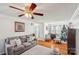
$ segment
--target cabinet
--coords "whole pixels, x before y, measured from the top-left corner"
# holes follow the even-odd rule
[[[68,54],[71,55],[75,55],[76,53],[76,29],[68,29],[68,44],[67,42],[68,50]]]

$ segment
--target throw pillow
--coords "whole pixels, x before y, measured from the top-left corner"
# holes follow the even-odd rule
[[[21,41],[22,40],[18,39],[16,41],[17,46],[21,45]]]
[[[15,38],[14,40],[10,40],[10,44],[13,46],[17,45],[16,44],[15,40],[16,40]]]
[[[34,41],[35,37],[31,36],[30,39],[30,41]]]
[[[25,36],[21,36],[18,38],[20,38],[22,43],[27,42],[27,38]]]

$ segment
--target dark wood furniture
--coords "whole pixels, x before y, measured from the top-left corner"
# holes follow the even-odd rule
[[[76,53],[76,29],[68,29],[68,45],[67,43],[68,47],[68,54],[71,55],[75,55]]]
[[[50,34],[50,38],[52,39],[56,38],[56,35],[54,34]]]

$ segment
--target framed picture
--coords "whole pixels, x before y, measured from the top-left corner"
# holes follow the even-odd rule
[[[15,32],[24,32],[25,30],[25,23],[21,22],[15,22]]]

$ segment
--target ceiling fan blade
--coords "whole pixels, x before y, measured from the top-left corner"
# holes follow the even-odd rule
[[[32,3],[29,9],[29,11],[32,11],[38,6],[34,3]]]
[[[26,10],[23,10],[19,8],[13,6],[9,6],[9,7],[19,10],[24,12]]]
[[[37,13],[35,12],[32,14],[42,16],[45,14],[41,13]]]
[[[26,14],[20,14],[22,15],[18,15],[18,17],[21,17],[25,15]]]

